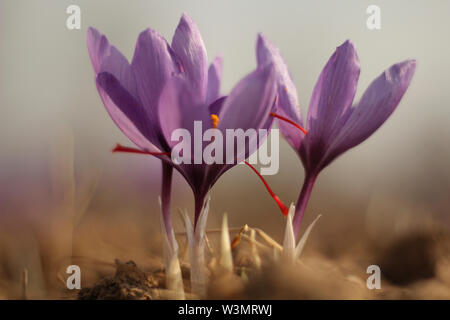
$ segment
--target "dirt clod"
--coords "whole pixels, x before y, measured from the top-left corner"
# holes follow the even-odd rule
[[[428,234],[411,234],[395,242],[382,253],[380,259],[380,266],[384,276],[392,283],[403,286],[424,279],[430,279],[434,277],[436,273],[436,267],[437,261],[435,253],[436,241],[432,235]]]
[[[90,288],[85,288],[81,289],[78,295],[78,300],[151,300],[156,298],[154,289],[158,287],[158,282],[155,278],[141,270],[137,266],[133,261],[123,262],[116,260],[116,272],[114,276],[102,279],[94,286]]]

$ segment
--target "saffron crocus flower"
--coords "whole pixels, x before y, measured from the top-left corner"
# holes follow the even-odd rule
[[[118,146],[115,151],[146,153],[154,155],[179,171],[185,178],[194,192],[196,202],[195,217],[197,221],[207,193],[221,175],[254,150],[246,150],[245,155],[231,164],[196,164],[174,163],[170,156],[172,149],[179,141],[171,141],[171,134],[176,129],[187,129],[194,137],[194,121],[201,121],[203,131],[214,128],[224,133],[226,129],[269,129],[272,123],[270,115],[275,97],[274,71],[271,64],[261,66],[241,80],[227,97],[219,97],[220,75],[221,60],[214,61],[208,71],[206,51],[201,37],[196,25],[187,15],[183,15],[175,32],[171,46],[155,31],[148,29],[140,34],[131,66],[115,47],[109,45],[105,37],[98,34],[94,29],[90,30],[90,50],[94,68],[97,74],[96,81],[99,92],[110,115],[122,131],[138,146],[138,150]]]
[[[228,129],[268,129],[272,126],[273,119],[270,115],[275,102],[275,72],[271,63],[259,65],[257,69],[246,76],[234,87],[228,96],[220,98],[221,66],[220,58],[215,60],[208,69],[206,50],[200,33],[194,22],[187,15],[183,15],[175,32],[171,45],[155,31],[148,29],[141,33],[137,41],[135,52],[131,63],[95,29],[90,28],[88,32],[88,43],[89,51],[96,75],[97,88],[105,106],[115,123],[138,148],[123,147],[118,145],[114,151],[142,153],[154,155],[163,161],[162,204],[166,231],[176,245],[170,221],[170,184],[173,167],[181,173],[193,190],[195,201],[195,212],[194,227],[197,226],[208,192],[222,174],[256,150],[249,148],[243,151],[237,150],[235,161],[209,164],[179,163],[172,162],[171,153],[176,143],[170,139],[175,129],[186,129],[194,137],[194,121],[201,121],[203,131],[213,129],[224,133]],[[265,139],[260,137],[257,146]],[[191,155],[194,159],[195,145]],[[200,151],[203,155],[204,144]]]
[[[305,180],[297,204],[293,224],[297,238],[302,219],[315,182],[319,173],[341,154],[365,141],[386,121],[396,108],[407,89],[413,76],[416,64],[415,60],[409,60],[395,64],[385,71],[369,85],[359,102],[354,104],[353,100],[356,92],[360,69],[358,57],[352,42],[347,41],[338,47],[327,63],[319,77],[314,89],[308,110],[307,118],[304,122],[308,135],[301,134],[294,126],[281,121],[277,123],[283,135],[299,156],[305,169]],[[258,39],[257,51],[259,64],[273,62],[277,69],[278,112],[283,116],[300,125],[303,123],[298,105],[297,93],[286,64],[283,59],[278,48],[273,45],[268,39],[261,35]]]

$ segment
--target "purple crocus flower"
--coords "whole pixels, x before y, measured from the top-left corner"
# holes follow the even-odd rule
[[[194,121],[201,121],[203,130],[214,128],[223,132],[227,129],[269,129],[274,119],[269,115],[274,104],[276,87],[275,82],[275,72],[271,63],[261,65],[238,83],[227,97],[221,97],[219,93],[221,78],[221,58],[215,59],[208,69],[206,51],[200,32],[191,18],[184,14],[181,18],[170,46],[160,34],[150,29],[143,31],[138,38],[134,55],[131,63],[95,29],[90,28],[88,32],[88,48],[96,76],[97,88],[108,112],[116,124],[123,132],[139,149],[126,148],[119,146],[114,150],[153,154],[163,161],[163,174],[166,178],[172,175],[172,168],[177,169],[184,177],[193,190],[195,201],[195,225],[203,207],[206,195],[220,176],[242,159],[238,159],[232,164],[175,164],[170,156],[174,143],[171,139],[172,130],[183,128],[194,134]],[[170,195],[170,179],[163,179],[163,203],[168,204]],[[168,205],[164,211],[166,227],[171,230]],[[256,150],[249,150],[244,151],[245,157]]]
[[[318,174],[335,159],[346,151],[360,144],[373,134],[389,117],[394,111],[408,87],[413,76],[416,64],[415,60],[409,60],[395,64],[385,71],[373,81],[364,93],[360,101],[353,105],[360,71],[360,66],[358,57],[352,42],[347,41],[338,47],[327,63],[319,77],[314,89],[305,123],[307,135],[301,133],[293,126],[280,120],[277,123],[283,135],[299,156],[305,169],[305,180],[296,207],[294,219],[294,230],[297,237],[305,210]],[[262,65],[273,61],[277,71],[278,113],[300,125],[303,123],[298,105],[297,93],[286,64],[283,59],[278,48],[273,45],[268,39],[260,34],[257,45],[258,63]]]

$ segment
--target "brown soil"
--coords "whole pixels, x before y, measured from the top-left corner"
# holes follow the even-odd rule
[[[358,262],[354,255],[344,255],[337,259],[332,259],[316,252],[311,252],[295,266],[290,266],[279,261],[274,261],[270,251],[261,253],[262,267],[256,267],[246,243],[242,243],[233,250],[233,256],[235,263],[235,272],[232,274],[221,272],[213,256],[208,265],[210,277],[207,299],[448,299],[450,295],[449,252],[450,242],[448,236],[435,232],[424,232],[405,235],[377,248],[363,260]],[[143,271],[132,261],[123,263],[116,260],[116,271],[114,276],[101,278],[91,288],[83,288],[78,295],[78,299],[170,299],[164,292],[164,270],[160,268],[150,272]],[[382,290],[368,290],[365,282],[367,275],[364,267],[371,263],[378,264],[382,271]],[[190,292],[188,267],[182,263],[185,292]],[[366,244],[363,248],[367,251],[372,245]]]

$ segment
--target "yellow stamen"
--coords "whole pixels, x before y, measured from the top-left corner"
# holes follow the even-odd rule
[[[211,117],[210,115],[212,122],[213,128],[217,128],[219,121],[219,117],[215,114],[211,114]]]

